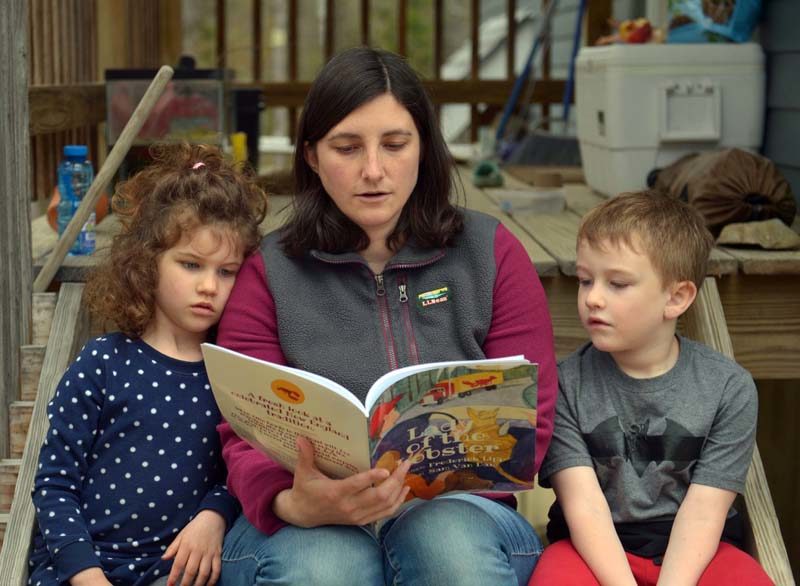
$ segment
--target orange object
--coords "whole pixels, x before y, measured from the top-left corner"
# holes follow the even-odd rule
[[[58,231],[57,218],[57,207],[60,201],[60,194],[57,187],[54,187],[52,196],[48,205],[46,213],[48,222],[52,229],[57,232]],[[99,223],[109,212],[109,198],[104,192],[98,200],[95,208],[96,218],[96,223]]]
[[[633,20],[626,20],[619,24],[619,36],[622,41],[628,43],[645,43],[649,41],[653,32],[652,27],[648,19],[644,18],[640,18]]]

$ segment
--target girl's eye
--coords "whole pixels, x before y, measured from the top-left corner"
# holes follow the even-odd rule
[[[580,279],[579,277],[578,282],[579,286],[582,287],[590,286],[592,282],[591,279]]]
[[[219,270],[219,274],[224,277],[235,277],[237,273],[237,271],[223,268]]]
[[[610,284],[613,288],[621,289],[626,288],[629,284],[627,283],[615,281],[611,281]]]
[[[180,263],[182,267],[190,270],[199,268],[199,264],[195,262],[191,261],[181,261]]]

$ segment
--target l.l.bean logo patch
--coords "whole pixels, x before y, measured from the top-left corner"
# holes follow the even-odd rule
[[[421,293],[417,295],[417,306],[423,309],[435,305],[447,302],[451,299],[451,293],[448,287],[445,286],[429,291]]]

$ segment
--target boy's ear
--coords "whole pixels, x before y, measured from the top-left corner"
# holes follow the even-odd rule
[[[312,146],[306,141],[303,146],[304,150],[304,157],[306,161],[315,173],[318,173],[318,161],[315,146]]]
[[[695,299],[697,294],[697,287],[691,280],[675,282],[669,288],[669,297],[664,310],[664,315],[665,319],[676,319],[682,315],[691,305]]]

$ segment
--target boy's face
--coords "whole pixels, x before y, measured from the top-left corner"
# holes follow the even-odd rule
[[[622,243],[616,246],[607,241],[599,247],[593,247],[584,241],[579,244],[577,251],[577,274],[579,282],[578,309],[581,320],[593,343],[598,349],[611,353],[619,363],[621,359],[647,355],[649,350],[674,338],[675,321],[665,318],[665,310],[670,299],[670,294],[647,256]],[[634,247],[638,250],[643,250],[635,238]]]

